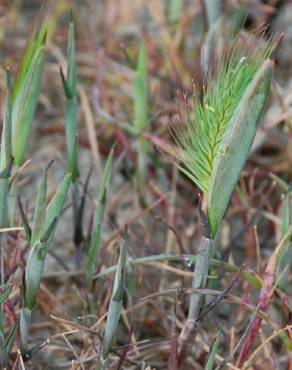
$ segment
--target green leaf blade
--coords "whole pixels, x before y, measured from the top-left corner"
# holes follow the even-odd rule
[[[221,334],[222,333],[220,333],[215,340],[213,344],[210,349],[208,356],[207,362],[205,366],[204,370],[213,370],[214,368],[216,357],[216,355],[218,351]]]
[[[2,134],[1,143],[0,165],[0,169],[2,170],[7,167],[11,163],[12,159],[12,84],[11,77],[9,69],[7,69],[6,74],[6,96],[4,114],[4,118]]]
[[[9,183],[9,178],[0,178],[0,226],[1,228],[6,226],[8,220],[7,219],[7,207],[8,203]]]
[[[43,22],[39,30],[37,30],[37,26],[35,26],[33,31],[27,43],[25,50],[17,76],[14,86],[13,93],[13,103],[22,86],[30,68],[34,57],[38,50],[44,47],[46,42],[47,31],[47,27],[46,22]]]
[[[68,160],[68,170],[72,175],[72,181],[75,182],[78,177],[77,148],[77,102],[76,97],[70,98],[72,99],[67,99],[66,104],[66,115],[65,119],[66,135],[67,150]]]
[[[75,41],[75,26],[73,21],[71,21],[69,25],[68,40],[67,52],[68,64],[67,83],[74,97],[75,95],[76,97],[76,62]]]
[[[135,124],[136,128],[140,131],[146,127],[148,119],[148,86],[147,57],[147,52],[145,42],[143,39],[140,44],[139,54],[138,59],[135,82],[135,97],[134,102]]]
[[[65,78],[62,68],[60,71],[66,99],[66,110],[65,119],[66,139],[67,149],[68,165],[68,169],[72,176],[72,180],[74,184],[78,177],[78,172],[77,131],[77,92],[76,87],[77,83],[76,62],[75,39],[75,26],[72,18],[69,27],[68,35],[67,54],[67,63],[68,61],[67,77]]]
[[[289,285],[289,277],[291,269],[292,263],[292,238],[288,237],[285,241],[283,247],[277,255],[277,259],[276,274],[277,284],[279,288],[288,293]],[[285,238],[291,227],[292,223],[292,192],[290,189],[285,195],[280,209],[281,225],[281,239]]]
[[[64,205],[70,185],[71,184],[72,176],[70,173],[67,173],[58,187],[53,197],[49,203],[46,210],[46,214],[44,226],[44,230],[47,230],[54,221],[55,217],[56,218],[58,219],[63,209]]]
[[[36,303],[37,295],[39,290],[40,284],[45,262],[45,260],[47,253],[48,247],[47,243],[42,243],[38,240],[31,248],[27,260],[25,278],[25,307],[31,310],[33,309]]]

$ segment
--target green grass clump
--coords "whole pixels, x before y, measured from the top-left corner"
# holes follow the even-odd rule
[[[282,98],[282,88],[278,91],[266,121],[279,135],[275,136],[260,148],[242,176],[241,172],[246,162],[268,98],[274,67],[271,57],[275,43],[254,35],[249,38],[249,26],[234,38],[235,31],[228,18],[233,10],[228,1],[200,1],[198,7],[182,0],[157,1],[125,9],[99,2],[105,12],[93,12],[95,6],[75,7],[75,21],[67,13],[71,2],[64,0],[53,7],[46,22],[49,36],[45,53],[46,25],[36,30],[28,43],[15,81],[7,74],[0,154],[0,368],[129,369],[159,369],[178,370],[198,367],[207,370],[260,366],[263,353],[267,369],[278,363],[288,366],[291,341],[289,337],[291,261],[292,204],[290,162],[284,143],[290,144],[289,102]],[[208,62],[196,70],[207,70],[201,84],[193,87],[192,101],[181,116],[174,98],[182,83],[191,92],[191,79],[196,63]],[[16,23],[7,27],[7,39],[2,45],[4,58],[8,58],[14,46],[23,42]],[[31,159],[25,155],[37,100],[41,102],[34,148]],[[178,117],[184,122],[176,130],[177,147],[169,135],[169,124]],[[178,169],[160,150],[172,156],[178,151],[183,178],[178,175]],[[226,222],[222,222],[239,177],[240,183]],[[95,174],[93,162],[99,155],[104,163]],[[270,169],[284,178],[276,185],[269,173]],[[45,57],[45,84],[43,94],[39,91]],[[51,157],[56,161],[56,176],[51,177]],[[201,191],[196,212],[191,198]],[[18,212],[10,205],[19,198]],[[260,21],[253,11],[251,22]],[[121,48],[125,50],[128,61],[123,57]],[[98,140],[100,145],[94,146],[92,140]],[[279,242],[273,252],[274,240]]]
[[[195,105],[194,110],[186,115],[185,130],[181,131],[177,130],[177,140],[182,149],[180,157],[183,164],[180,168],[203,192],[205,199],[200,209],[202,233],[193,276],[192,287],[198,289],[206,287],[212,252],[214,248],[214,240],[226,211],[236,183],[245,164],[261,118],[269,92],[274,67],[274,63],[268,59],[273,49],[273,44],[271,41],[266,48],[256,47],[250,51],[240,48],[236,43],[231,53],[226,55],[221,61],[213,74],[208,75],[200,98],[195,91]],[[185,347],[192,334],[202,303],[203,296],[199,294],[191,294],[188,316],[181,335]]]
[[[20,212],[26,234],[30,247],[29,254],[27,260],[25,272],[25,280],[23,300],[23,304],[20,320],[21,348],[23,352],[26,350],[27,345],[29,328],[31,320],[31,313],[35,306],[45,263],[47,254],[53,238],[59,218],[61,214],[64,205],[71,181],[71,174],[68,173],[60,184],[48,205],[47,204],[47,174],[50,164],[42,176],[37,196],[34,217],[34,224],[32,230],[28,223],[21,204],[19,200]]]

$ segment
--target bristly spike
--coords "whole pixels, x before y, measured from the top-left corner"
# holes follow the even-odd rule
[[[211,175],[215,159],[219,152],[220,144],[229,125],[232,117],[244,93],[265,61],[270,56],[274,49],[275,45],[273,40],[269,42],[267,46],[262,46],[250,48],[242,44],[247,42],[239,38],[229,53],[228,51],[220,62],[208,71],[208,76],[204,78],[203,96],[200,100],[199,92],[195,90],[194,97],[195,108],[193,110],[185,109],[185,127],[178,127],[175,131],[176,140],[181,150],[180,158],[182,163],[183,172],[193,180],[202,191],[207,195],[210,185]]]
[[[212,232],[212,237],[214,237],[226,210],[235,185],[245,162],[257,128],[268,94],[272,75],[273,65],[267,61],[276,48],[276,42],[272,39],[265,45],[251,47],[250,40],[239,36],[232,48],[223,55],[218,63],[210,66],[207,74],[203,79],[203,90],[194,92],[194,108],[190,109],[185,95],[182,96],[185,103],[183,120],[185,125],[175,130],[175,139],[179,147],[178,156],[181,162],[178,166],[182,172],[192,180],[204,193],[208,202],[208,216]],[[241,137],[232,139],[237,146],[234,150],[238,152],[233,159],[228,157],[230,162],[236,167],[236,171],[221,162],[227,161],[224,144],[228,138],[230,130],[241,132]],[[255,102],[248,102],[251,110],[249,120],[255,123],[251,126],[242,114],[242,106],[246,106],[246,99],[250,96]],[[224,180],[227,185],[226,194],[221,194],[221,200],[216,188],[224,189]],[[218,173],[218,167],[225,169],[225,174],[228,178],[222,180],[222,174]],[[263,95],[258,104],[255,101],[259,94]],[[244,126],[241,130],[234,127],[235,126]],[[233,164],[235,157],[238,165]],[[238,114],[241,119],[235,119]],[[218,208],[220,202],[220,213]],[[219,167],[218,162],[222,163]]]
[[[274,69],[274,62],[268,59],[263,64],[244,93],[235,111],[225,132],[219,147],[220,155],[216,156],[212,171],[211,181],[208,193],[208,219],[212,232],[214,238],[226,211],[235,186],[240,176],[241,171],[245,164],[251,147],[263,112],[267,101]]]

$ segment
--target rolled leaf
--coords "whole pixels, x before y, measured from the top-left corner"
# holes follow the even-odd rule
[[[12,160],[12,83],[9,69],[7,69],[6,76],[6,98],[4,112],[4,118],[2,134],[1,143],[0,166],[1,171],[9,166]]]
[[[60,215],[62,211],[71,182],[72,177],[70,173],[67,173],[59,186],[56,191],[56,192],[51,200],[48,205],[46,210],[46,214],[44,226],[44,230],[47,230],[54,220],[55,218],[59,218]]]
[[[126,245],[122,242],[120,253],[117,269],[113,286],[112,295],[108,311],[107,319],[103,341],[103,345],[102,346],[103,350],[102,354],[104,359],[107,357],[111,349],[112,343],[114,339],[117,329],[121,313],[124,292],[125,282],[125,271],[127,255],[127,250]]]
[[[135,115],[134,120],[135,127],[138,134],[142,132],[146,128],[148,121],[149,116],[148,107],[148,83],[147,60],[147,51],[146,46],[144,40],[141,40],[140,46],[135,80],[134,111]],[[145,181],[145,176],[147,163],[147,159],[148,143],[144,138],[140,137],[137,142],[138,163],[137,170],[138,168],[137,176],[138,184],[138,188],[140,195],[142,195]]]
[[[134,102],[135,118],[135,125],[138,131],[140,131],[144,129],[147,123],[148,119],[148,84],[147,61],[147,54],[146,45],[143,39],[140,44],[139,54],[138,59],[135,82],[135,98]]]
[[[45,263],[45,258],[47,254],[48,248],[48,243],[37,241],[31,248],[28,257],[26,266],[25,281],[25,306],[31,310],[33,309],[36,303],[36,300]]]
[[[21,309],[20,318],[20,324],[19,322],[20,328],[20,343],[21,351],[24,353],[27,347],[27,344],[29,336],[29,329],[31,321],[31,315],[32,313],[30,309],[26,307],[25,307]]]
[[[61,76],[63,84],[66,100],[66,114],[65,118],[66,136],[67,149],[68,163],[68,169],[72,176],[72,181],[75,182],[78,176],[77,149],[77,143],[76,139],[77,131],[77,104],[76,75],[76,67],[75,44],[75,31],[74,22],[71,16],[71,21],[69,26],[68,41],[67,53],[68,65],[67,77],[66,79],[63,72],[61,68]]]
[[[34,238],[36,241],[32,244],[31,242],[31,248],[28,256],[25,274],[25,307],[26,307],[32,310],[35,305],[38,292],[48,249],[53,238],[59,217],[63,208],[64,204],[71,180],[71,175],[67,174],[59,186],[54,196],[46,209],[45,215],[43,207],[39,204],[36,208],[35,215],[39,215],[42,220],[38,222],[35,218],[35,224],[37,227],[34,231]],[[42,184],[37,201],[43,200],[45,206],[46,182],[46,172],[42,180]]]
[[[12,155],[12,144],[11,137],[12,123],[11,119],[12,113],[12,86],[10,73],[8,68],[7,70],[6,79],[6,97],[4,114],[4,118],[1,142],[0,157],[0,218],[0,227],[6,226],[8,219],[8,214],[7,210],[9,187],[9,179],[13,162]]]
[[[41,279],[45,263],[45,260],[48,252],[49,242],[52,239],[56,225],[57,219],[55,219],[46,231],[42,239],[43,240],[38,241],[32,246],[28,256],[26,267],[25,278],[25,307],[26,307],[32,310],[36,304],[36,300],[39,289]]]
[[[106,196],[108,189],[111,177],[111,173],[113,157],[113,147],[107,159],[104,170],[102,175],[101,182],[99,188],[97,201],[98,201],[94,217],[93,232],[87,254],[87,260],[86,277],[88,286],[91,287],[94,273],[94,269],[98,260],[101,244],[101,224],[105,208]]]
[[[27,146],[33,119],[39,95],[43,71],[44,49],[46,37],[46,30],[44,25],[38,34],[34,33],[28,45],[22,61],[21,67],[19,71],[13,91],[12,124],[12,138],[13,136],[12,148],[15,164],[19,166],[22,164]]]
[[[214,242],[210,239],[202,236],[198,250],[195,266],[192,284],[192,288],[196,289],[200,288],[204,289],[206,286],[210,264],[210,260],[213,246]],[[197,294],[191,294],[190,299],[188,318],[190,320],[195,320],[199,313],[200,305],[202,301],[203,295]]]
[[[0,228],[5,227],[7,218],[7,206],[9,187],[9,179],[7,178],[0,178]]]
[[[209,352],[207,362],[205,366],[204,370],[213,370],[214,368],[216,355],[218,351],[219,343],[221,335],[218,335],[211,347]]]
[[[75,27],[72,14],[71,13],[71,18],[69,28],[68,39],[67,54],[68,62],[67,83],[70,89],[71,93],[72,96],[76,95],[76,67],[75,36]]]

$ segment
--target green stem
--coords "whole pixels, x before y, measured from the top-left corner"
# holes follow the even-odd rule
[[[75,263],[76,269],[80,269],[82,265],[82,260],[83,258],[81,246],[82,240],[82,215],[80,211],[80,205],[81,201],[79,199],[79,193],[78,184],[79,183],[75,182],[72,185],[72,192],[73,214],[73,241],[75,245]]]
[[[209,239],[205,237],[202,237],[199,247],[197,256],[196,260],[192,284],[192,288],[199,289],[197,288],[205,289],[207,285],[208,273],[210,266],[210,260],[212,249],[213,244],[213,240]],[[195,320],[199,313],[201,307],[202,301],[202,295],[198,294],[192,294],[190,298],[190,303],[189,307],[188,320]]]
[[[137,142],[138,148],[138,163],[137,170],[138,168],[137,177],[137,182],[139,199],[143,208],[145,207],[145,195],[144,197],[145,189],[145,185],[147,169],[147,143],[144,138],[140,137]]]
[[[8,222],[7,220],[8,225],[6,226],[11,226],[13,225],[16,203],[17,194],[18,190],[18,176],[17,174],[12,183],[7,196],[7,204],[8,204],[7,209],[7,213]]]
[[[20,348],[22,353],[25,353],[27,349],[27,346],[29,334],[29,329],[31,322],[31,316],[32,312],[29,308],[25,307],[24,306],[21,310],[20,319]]]
[[[154,255],[142,257],[136,259],[131,261],[127,261],[126,267],[144,265],[145,263],[160,262],[168,261],[171,262],[186,262],[187,264],[194,263],[198,257],[195,255],[190,255],[186,254],[176,255],[161,254],[159,255]],[[240,274],[241,277],[247,281],[254,287],[258,289],[261,288],[262,284],[260,280],[255,276],[251,273],[247,271],[242,271]],[[230,272],[238,272],[238,267],[221,261],[216,259],[210,259],[210,264],[212,265],[222,267],[223,271]],[[105,269],[98,274],[94,276],[95,279],[104,278],[111,274],[115,273],[118,265],[114,265]]]
[[[213,240],[203,235],[201,239],[196,260],[192,284],[192,288],[199,289],[205,289],[207,284],[208,277],[208,273],[211,263],[211,255],[213,243]],[[191,347],[189,344],[191,338],[195,336],[197,318],[199,315],[200,310],[202,306],[203,298],[203,294],[191,294],[190,299],[189,310],[188,317],[185,323],[180,336],[182,344],[180,354],[180,360],[184,362],[188,355],[190,351]]]

